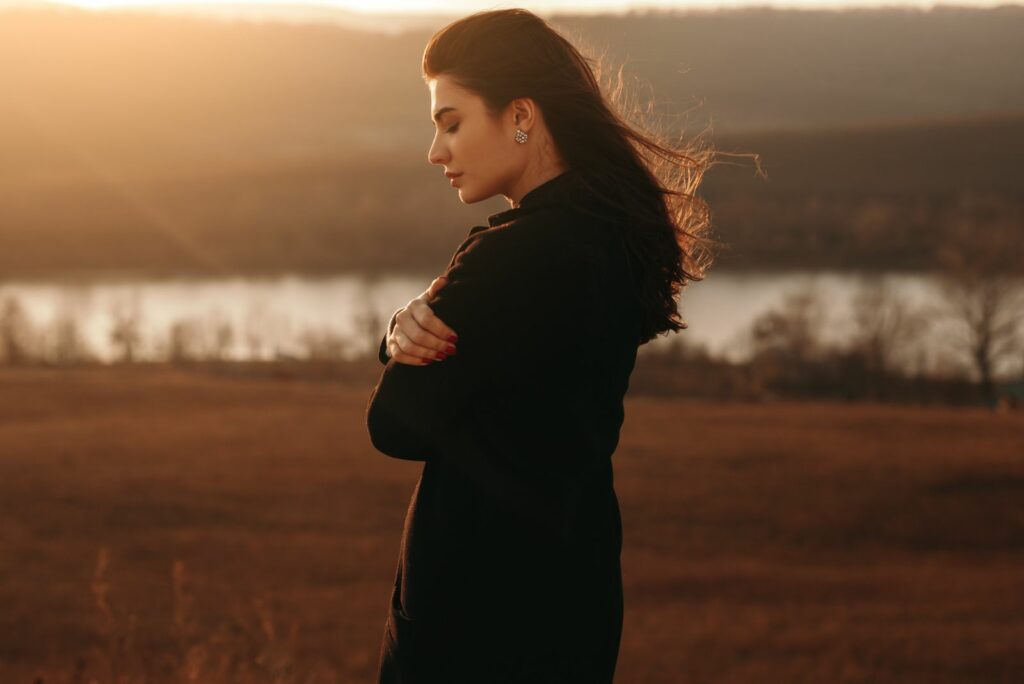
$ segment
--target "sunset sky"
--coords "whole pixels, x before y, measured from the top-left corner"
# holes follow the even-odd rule
[[[999,0],[963,0],[952,2],[870,0],[783,0],[779,1],[757,0],[621,0],[546,0],[542,2],[513,2],[499,3],[470,0],[448,0],[441,2],[434,0],[340,0],[317,2],[310,0],[269,0],[265,2],[254,2],[238,0],[220,0],[210,3],[182,2],[174,0],[66,0],[60,3],[93,9],[176,5],[181,6],[209,4],[218,5],[288,6],[322,6],[364,12],[440,13],[447,14],[461,13],[494,8],[518,6],[539,12],[559,10],[577,10],[586,12],[621,11],[633,8],[675,8],[679,9],[754,6],[822,8],[838,8],[846,6],[871,7],[899,5],[926,8],[938,5],[985,7],[1008,4]]]

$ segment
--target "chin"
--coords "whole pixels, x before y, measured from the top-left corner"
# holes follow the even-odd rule
[[[464,187],[457,188],[460,200],[465,204],[472,204],[483,201],[498,194],[496,193],[490,193],[480,194]]]

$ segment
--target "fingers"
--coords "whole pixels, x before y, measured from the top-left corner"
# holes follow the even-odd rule
[[[438,355],[443,354],[445,358],[448,354],[447,350],[425,344],[417,340],[422,340],[426,337],[433,337],[421,329],[412,335],[410,335],[400,322],[396,327],[392,335],[394,341],[402,352],[409,355],[431,359],[440,359]]]
[[[387,346],[389,356],[397,362],[410,365],[424,366],[434,362],[435,359],[411,355],[402,351],[396,341],[390,341]]]
[[[417,365],[423,365],[432,361],[444,359],[457,352],[454,345],[438,338],[427,329],[421,326],[419,321],[412,311],[420,310],[419,316],[423,316],[422,310],[426,310],[428,315],[433,315],[428,306],[417,299],[396,315],[396,325],[387,338],[388,353],[399,362]]]
[[[397,313],[394,328],[387,338],[388,354],[398,362],[414,365],[422,365],[446,358],[456,353],[457,334],[434,314],[428,303],[448,282],[447,277],[443,275],[434,279],[426,291]]]
[[[429,305],[420,300],[411,304],[408,310],[420,328],[427,334],[420,337],[414,336],[414,340],[425,346],[450,353],[449,349],[457,342],[457,334],[438,317],[434,313]]]
[[[432,299],[437,293],[441,289],[447,284],[447,277],[443,275],[434,279],[425,294],[428,299]]]

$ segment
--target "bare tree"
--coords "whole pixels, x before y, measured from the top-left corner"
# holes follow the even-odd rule
[[[1024,232],[1017,223],[1008,219],[986,221],[975,217],[961,217],[947,229],[937,252],[937,261],[941,270],[941,288],[945,296],[950,316],[957,324],[958,332],[951,340],[969,359],[980,381],[983,394],[991,401],[995,397],[994,378],[1000,364],[1019,358],[1021,354],[1021,325],[1024,320]]]
[[[18,365],[27,361],[31,355],[29,338],[30,334],[29,321],[19,301],[13,295],[8,295],[0,306],[0,358],[6,363],[12,365]]]
[[[825,318],[824,306],[816,290],[808,287],[802,290],[791,292],[785,296],[780,308],[770,310],[757,318],[752,324],[751,335],[755,353],[768,351],[783,352],[790,356],[809,359],[817,355],[822,347],[821,339]]]
[[[852,321],[855,326],[850,339],[851,348],[863,355],[867,372],[879,376],[890,374],[907,367],[913,361],[915,341],[926,332],[929,326],[929,319],[924,309],[914,309],[904,297],[898,294],[889,282],[875,278],[859,287],[852,300]]]
[[[361,295],[355,298],[360,308],[354,313],[353,322],[355,329],[355,337],[359,340],[358,344],[366,350],[366,355],[372,358],[376,358],[378,352],[380,341],[386,329],[387,322],[380,314],[371,293],[373,283],[364,281],[361,288]]]
[[[757,377],[755,384],[761,385],[773,379],[781,380],[788,384],[800,384],[807,380],[807,373],[811,366],[823,356],[825,346],[822,339],[826,316],[824,306],[816,289],[810,284],[804,288],[786,295],[780,307],[766,312],[754,320],[749,335],[752,352],[752,371]]]
[[[215,358],[219,360],[225,359],[228,355],[230,350],[233,345],[235,336],[234,328],[231,322],[227,320],[218,321],[214,330],[213,343],[213,353]]]
[[[285,314],[271,309],[265,300],[259,300],[250,303],[243,320],[241,334],[247,354],[250,359],[262,359],[269,355],[270,357],[281,356],[292,330],[292,322]]]
[[[322,361],[338,361],[343,360],[350,345],[342,336],[328,326],[319,328],[308,328],[300,335],[299,342],[304,351],[304,356],[307,360]]]
[[[132,363],[135,359],[137,349],[141,341],[141,309],[137,292],[135,292],[129,302],[122,300],[115,302],[111,308],[111,319],[110,340],[114,347],[120,350],[120,357],[123,362]]]
[[[62,365],[82,363],[94,360],[94,355],[82,334],[78,317],[74,310],[64,309],[58,313],[50,329],[52,340],[50,355],[54,363]]]
[[[646,360],[667,365],[682,365],[692,361],[703,362],[713,358],[707,343],[694,341],[682,333],[678,332],[665,337],[658,337],[638,349],[638,355]]]
[[[267,306],[263,300],[258,302],[251,303],[244,316],[242,336],[244,340],[247,355],[249,359],[258,360],[264,356],[264,350],[267,345],[265,334]]]
[[[195,322],[190,319],[182,319],[176,321],[169,327],[166,350],[166,358],[173,363],[180,363],[197,360],[201,357],[200,345],[200,332]]]
[[[235,339],[234,325],[219,309],[210,312],[206,318],[204,329],[205,337],[204,350],[203,354],[205,358],[216,360],[224,360],[228,356]]]

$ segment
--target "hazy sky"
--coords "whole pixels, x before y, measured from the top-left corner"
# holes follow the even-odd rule
[[[261,2],[242,0],[214,0],[209,4],[222,5],[312,5],[329,6],[358,11],[375,12],[436,13],[451,14],[506,7],[523,7],[539,13],[555,10],[577,10],[589,12],[606,11],[621,11],[631,8],[676,8],[680,9],[752,6],[838,8],[845,6],[871,7],[899,5],[926,8],[938,5],[985,7],[1007,4],[1006,0],[964,0],[952,2],[873,0],[689,0],[562,0],[546,0],[542,2],[513,2],[499,3],[470,0],[366,0],[268,0]],[[203,3],[173,0],[62,0],[62,4],[95,9],[157,5],[194,5]]]

